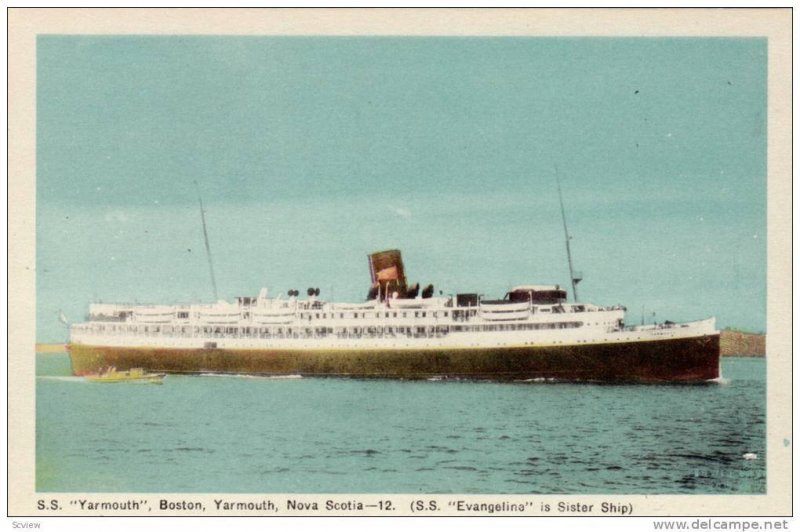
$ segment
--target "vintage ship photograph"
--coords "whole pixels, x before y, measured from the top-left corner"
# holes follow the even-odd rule
[[[388,250],[368,256],[372,284],[364,303],[336,303],[323,300],[319,288],[309,287],[304,298],[297,289],[289,289],[286,294],[271,299],[264,287],[257,296],[203,305],[147,305],[91,304],[88,322],[71,326],[69,349],[74,374],[83,376],[111,366],[119,368],[144,367],[153,371],[179,373],[211,373],[425,379],[435,378],[665,382],[701,382],[719,378],[720,334],[713,318],[695,322],[625,326],[625,308],[567,301],[567,290],[557,285],[527,285],[514,287],[501,298],[489,300],[474,292],[443,296],[431,283],[421,289],[419,283],[408,284],[400,251]],[[573,277],[573,294],[580,279]]]
[[[747,38],[316,35],[46,35],[36,38],[36,143],[35,352],[9,355],[35,359],[35,488],[41,494],[214,494],[272,498],[276,494],[347,494],[393,502],[396,516],[411,511],[386,494],[502,495],[512,502],[558,496],[761,495],[767,493],[767,366],[767,259],[767,41]]]

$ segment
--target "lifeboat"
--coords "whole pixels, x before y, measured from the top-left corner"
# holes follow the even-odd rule
[[[447,298],[430,298],[424,299],[420,298],[408,299],[401,299],[390,299],[386,301],[389,308],[402,309],[419,309],[442,306],[447,300]]]
[[[151,307],[135,307],[134,313],[134,317],[137,322],[144,323],[165,323],[172,322],[175,316],[175,309],[171,306],[153,306]]]
[[[252,312],[251,318],[253,322],[261,324],[284,324],[291,323],[295,318],[295,312],[293,310],[289,312]]]
[[[530,304],[526,302],[522,303],[499,302],[491,303],[481,302],[479,309],[480,315],[483,319],[494,321],[521,320],[527,318],[530,314]]]

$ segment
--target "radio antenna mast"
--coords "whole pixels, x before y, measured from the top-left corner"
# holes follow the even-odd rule
[[[218,301],[217,287],[214,270],[207,229],[202,199],[200,194],[200,190],[197,181],[193,181],[196,187],[199,203],[204,238],[212,284],[214,297],[214,302]]]
[[[568,232],[562,194],[559,177],[558,169],[556,164],[555,171],[556,179],[561,212],[564,231],[570,278],[571,282],[574,302],[578,302],[577,285],[582,279],[582,273],[574,271],[571,254],[570,243],[571,237]]]

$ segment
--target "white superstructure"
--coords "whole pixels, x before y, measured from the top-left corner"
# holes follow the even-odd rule
[[[335,303],[323,301],[313,294],[302,300],[295,295],[288,298],[268,298],[265,289],[256,297],[242,297],[233,302],[220,301],[214,304],[163,305],[90,304],[88,322],[72,325],[71,344],[135,347],[246,349],[329,349],[366,350],[437,348],[473,348],[597,344],[693,337],[716,332],[714,318],[690,323],[625,327],[624,307],[565,302],[561,289],[554,285],[528,285],[514,288],[503,301],[482,300],[476,295],[403,299],[379,298],[361,303]]]

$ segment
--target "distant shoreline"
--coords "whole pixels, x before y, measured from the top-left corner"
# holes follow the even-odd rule
[[[721,330],[720,344],[721,356],[766,357],[766,334],[761,334],[749,333],[733,329],[727,329]]]
[[[35,343],[35,349],[37,353],[67,353],[67,345],[63,343]]]
[[[720,346],[721,356],[766,357],[766,335],[760,334],[749,333],[733,329],[725,329],[721,331]],[[37,353],[67,353],[67,345],[63,343],[37,343],[35,348]]]

